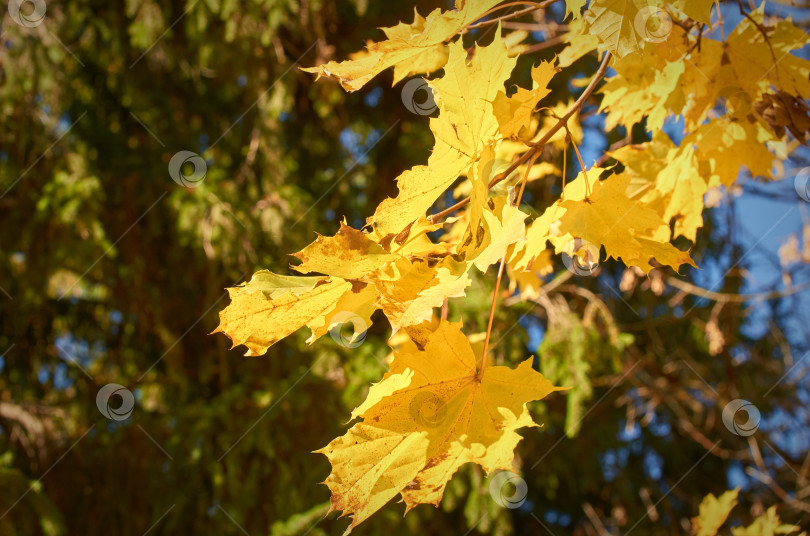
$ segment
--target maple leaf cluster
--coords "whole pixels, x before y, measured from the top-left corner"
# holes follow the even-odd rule
[[[474,349],[458,324],[434,317],[434,311],[449,299],[465,297],[472,269],[485,273],[495,264],[522,296],[536,296],[544,276],[552,272],[555,255],[566,255],[580,263],[598,263],[602,254],[648,273],[655,267],[696,266],[689,254],[670,243],[679,236],[693,241],[703,224],[704,196],[710,189],[733,186],[743,165],[754,175],[770,178],[773,159],[791,149],[786,130],[802,142],[810,124],[804,99],[810,94],[810,63],[789,53],[810,41],[789,19],[766,25],[763,8],[751,12],[722,42],[702,34],[711,21],[712,1],[590,0],[565,0],[571,21],[564,51],[552,61],[539,62],[531,71],[532,88],[513,88],[509,83],[518,59],[498,23],[491,43],[466,50],[459,35],[499,5],[498,0],[458,0],[454,10],[434,12],[384,30],[387,40],[374,42],[345,62],[331,62],[306,70],[337,81],[346,91],[357,91],[385,69],[394,67],[394,84],[409,76],[442,72],[428,81],[439,109],[428,121],[436,142],[426,163],[404,171],[397,179],[398,194],[381,202],[362,230],[342,224],[334,237],[321,236],[295,255],[302,262],[292,268],[305,276],[283,276],[260,270],[248,282],[230,290],[231,304],[220,313],[220,330],[252,355],[263,355],[271,345],[305,326],[311,329],[310,344],[351,315],[367,330],[374,312],[381,309],[397,336],[389,371],[351,416],[359,421],[344,435],[320,450],[333,465],[326,483],[332,493],[332,508],[353,516],[349,531],[399,493],[409,509],[422,503],[438,504],[449,479],[466,462],[478,463],[488,472],[512,467],[519,427],[536,426],[525,405],[559,390],[526,361],[514,368],[487,365],[486,346]],[[605,154],[615,165],[581,169],[576,179],[562,184],[560,198],[533,219],[519,205],[526,182],[550,175],[565,178],[554,162],[543,162],[543,147],[549,144],[564,151],[582,139],[575,116],[609,66],[614,74],[597,90],[608,129],[645,122],[651,141],[622,147]],[[602,66],[579,100],[567,106],[538,108],[557,73],[592,51],[603,52]],[[681,116],[687,134],[677,145],[660,130],[666,117]],[[460,203],[433,217],[426,214],[449,190]],[[505,172],[497,162],[513,162]]]

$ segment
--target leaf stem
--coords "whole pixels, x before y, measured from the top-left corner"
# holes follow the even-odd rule
[[[504,270],[505,260],[507,253],[505,252],[500,261],[498,273],[493,293],[487,328],[482,354],[481,363],[477,377],[481,378],[486,365],[486,359],[488,351],[495,311],[496,310],[498,294]],[[530,160],[522,177],[519,193],[514,205],[519,207],[523,195],[530,171],[540,154],[538,151]]]
[[[583,160],[579,151],[576,143],[570,133],[566,124],[565,130],[567,134],[566,138],[570,141],[572,146],[574,150],[582,171],[585,182],[585,200],[587,201],[590,195],[590,188],[587,176],[587,171],[584,164]]]
[[[492,328],[497,302],[497,296],[502,278],[506,254],[504,254],[500,261],[498,273],[492,299],[487,328],[481,359],[481,364],[479,368],[478,375],[479,378],[483,377],[483,373],[486,365],[486,360]]]

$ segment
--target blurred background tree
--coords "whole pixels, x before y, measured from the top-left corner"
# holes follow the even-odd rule
[[[408,2],[227,0],[78,2],[49,1],[43,23],[26,28],[5,14],[0,32],[0,215],[0,535],[59,534],[339,534],[346,522],[328,517],[327,459],[311,452],[344,432],[347,416],[385,369],[387,331],[377,322],[363,345],[348,349],[325,337],[310,349],[302,332],[277,344],[262,358],[246,358],[211,333],[230,287],[261,267],[287,274],[288,254],[337,229],[339,219],[359,228],[378,202],[395,191],[394,179],[402,170],[425,160],[432,142],[426,119],[409,112],[387,74],[354,95],[297,69],[348,56],[383,27],[412,19],[413,6]],[[528,430],[518,451],[529,499],[519,509],[506,510],[493,503],[485,474],[469,466],[453,479],[440,509],[419,507],[402,520],[403,505],[391,504],[357,530],[358,534],[544,533],[561,534],[681,534],[704,494],[741,486],[740,523],[776,503],[784,520],[806,524],[810,518],[810,474],[807,371],[810,238],[806,205],[787,182],[764,185],[745,178],[738,192],[719,193],[692,254],[703,269],[681,277],[658,269],[647,278],[608,262],[597,277],[573,277],[563,268],[551,277],[544,303],[501,308],[496,319],[496,354],[508,364],[536,353],[541,371],[578,389],[532,407],[545,428]],[[530,65],[561,50],[562,5],[510,22],[530,49],[517,68],[526,86]],[[733,435],[720,418],[729,400],[750,399],[763,415],[758,432],[749,437]],[[135,408],[126,420],[107,419],[96,405],[99,388],[114,382],[134,393]],[[481,277],[451,316],[484,327],[493,278]],[[604,135],[596,98],[580,117],[586,158],[623,139]],[[167,169],[172,156],[185,149],[203,156],[206,176],[186,187],[173,181]],[[540,212],[559,191],[559,178],[533,182],[525,199]],[[556,79],[552,99],[563,104],[579,91],[567,79]],[[576,64],[583,75],[594,73],[598,58],[589,55]],[[468,32],[469,44],[491,38],[484,29]],[[648,139],[641,127],[623,138],[633,143]],[[808,165],[802,152],[785,171]],[[419,13],[448,5],[421,2]],[[119,395],[109,402],[112,409],[126,401]],[[725,23],[737,24],[733,5]]]

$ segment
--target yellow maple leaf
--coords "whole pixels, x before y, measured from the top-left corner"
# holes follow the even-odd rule
[[[529,215],[510,205],[505,197],[498,197],[491,201],[491,205],[486,206],[482,215],[484,237],[477,246],[466,251],[466,259],[472,262],[480,271],[485,272],[493,264],[498,262],[504,255],[512,244],[524,238],[526,234],[524,221]]]
[[[509,293],[511,294],[517,291],[522,299],[535,300],[540,297],[540,289],[544,284],[543,277],[553,273],[552,251],[548,249],[544,249],[532,260],[527,269],[521,270],[514,269],[511,265],[507,264],[507,274],[509,278]]]
[[[438,95],[439,117],[430,119],[430,127],[437,141],[426,166],[417,166],[403,173],[397,180],[399,192],[397,197],[384,200],[368,222],[374,224],[376,233],[382,236],[399,233],[424,213],[444,191],[478,159],[484,148],[501,138],[491,104],[515,65],[517,59],[507,57],[505,46],[498,28],[494,41],[485,47],[477,47],[472,62],[467,63],[467,52],[460,40],[450,46],[450,57],[443,77],[430,83]]]
[[[404,256],[414,255],[424,257],[445,255],[450,252],[450,245],[433,243],[427,235],[441,228],[442,224],[431,223],[424,215],[423,216],[410,224],[397,235],[391,234],[381,235],[374,229],[367,235],[388,251]]]
[[[663,202],[663,217],[665,221],[675,220],[673,236],[683,236],[694,242],[696,242],[697,230],[703,226],[704,196],[709,187],[706,181],[699,172],[698,161],[694,154],[688,148],[677,151],[670,164],[659,175],[656,182],[655,193],[663,193],[660,198]],[[653,196],[644,196],[644,201],[653,204]]]
[[[559,71],[552,62],[543,61],[537,66],[532,68],[531,74],[533,82],[533,89],[518,88],[515,94],[509,97],[502,91],[498,91],[493,104],[493,111],[498,120],[501,134],[505,137],[517,137],[529,127],[537,103],[551,92],[547,86],[555,74]]]
[[[695,536],[715,536],[718,530],[724,523],[730,512],[737,503],[738,489],[725,491],[719,498],[709,493],[702,501],[699,507],[699,515],[692,519],[692,531]]]
[[[731,529],[732,536],[771,536],[792,534],[802,529],[798,525],[783,524],[777,514],[775,506],[771,506],[766,512],[754,520],[752,524],[746,527],[735,527]]]
[[[573,19],[577,19],[581,17],[581,11],[587,2],[587,0],[565,0],[566,10],[565,19],[569,15],[573,15]]]
[[[660,130],[669,111],[668,98],[677,88],[685,67],[685,61],[667,62],[660,54],[646,54],[638,56],[628,56],[615,61],[613,67],[617,75],[607,80],[600,91],[604,96],[600,108],[609,112],[605,120],[606,129],[611,130],[620,124],[630,127],[647,117],[646,129],[654,132]]]
[[[568,46],[561,51],[559,55],[559,65],[563,68],[568,67],[580,58],[597,49],[599,45],[599,38],[595,35],[590,34],[583,19],[574,17],[576,18],[569,24],[569,30],[563,37],[564,41]]]
[[[293,255],[303,261],[300,265],[292,267],[297,271],[303,273],[315,272],[347,279],[360,279],[372,271],[397,258],[394,254],[390,253],[364,233],[352,228],[341,222],[338,233],[332,237],[326,237],[319,235],[315,242]]]
[[[681,147],[675,146],[664,133],[659,131],[654,134],[652,142],[624,147],[610,154],[625,165],[625,174],[631,177],[626,194],[631,198],[639,198],[651,208],[657,211],[667,223],[675,218],[675,223],[673,236],[683,236],[695,242],[697,230],[703,226],[704,195],[708,189],[707,181],[701,174],[699,163],[691,144],[684,142]]]
[[[262,355],[275,343],[306,325],[321,325],[321,317],[332,312],[341,296],[354,291],[352,283],[338,277],[302,277],[281,276],[265,270],[254,273],[250,281],[228,290],[232,302],[220,314],[220,324],[214,333],[221,332],[231,338],[234,347],[242,344],[248,347],[247,355]]]
[[[687,130],[692,131],[702,124],[720,100],[724,104],[727,114],[738,120],[746,118],[753,110],[753,104],[772,87],[804,99],[810,94],[810,62],[790,53],[810,43],[810,37],[803,31],[793,25],[789,18],[771,27],[764,24],[763,5],[748,14],[759,26],[744,17],[724,42],[711,39],[701,39],[700,53],[690,52],[681,46],[679,52],[669,59],[674,60],[682,57],[686,60],[685,69],[677,91],[682,102],[682,112]],[[769,36],[766,43],[760,28]]]
[[[584,174],[565,188],[565,200],[554,203],[566,211],[559,219],[559,236],[549,238],[558,253],[564,252],[570,247],[572,239],[580,239],[594,246],[598,251],[603,245],[608,256],[622,260],[628,266],[637,266],[647,273],[654,267],[648,262],[653,256],[662,264],[670,266],[677,271],[680,265],[686,263],[695,266],[688,253],[679,250],[661,239],[669,236],[669,227],[660,215],[640,200],[631,200],[626,194],[630,179],[628,175],[615,175],[601,182],[592,169],[588,174],[591,194],[586,198],[584,194]]]
[[[471,283],[467,271],[468,267],[467,263],[455,261],[451,256],[443,259],[424,259],[416,258],[401,258],[395,262],[390,263],[370,276],[380,294],[379,304],[389,321],[394,332],[402,328],[418,324],[430,318],[434,307],[440,307],[446,298],[465,296],[465,290]]]
[[[331,312],[325,314],[310,321],[306,324],[312,331],[311,336],[306,340],[307,344],[311,344],[317,339],[329,332],[340,338],[339,342],[347,346],[358,345],[364,340],[365,333],[372,324],[371,316],[379,307],[378,302],[380,294],[374,285],[357,281],[352,281],[352,290],[345,293],[339,298]],[[348,323],[352,325],[352,335],[347,340],[341,332],[331,332],[335,326]]]
[[[335,78],[346,91],[357,91],[380,72],[391,66],[395,66],[394,83],[411,74],[425,73],[440,69],[447,59],[446,47],[442,43],[452,38],[463,28],[481,17],[502,0],[456,0],[456,10],[443,12],[437,8],[424,19],[416,12],[413,24],[402,23],[390,28],[383,28],[388,40],[369,44],[366,54],[351,60],[340,62],[331,61],[320,66],[302,69],[322,77]]]
[[[317,452],[327,455],[333,470],[325,482],[332,494],[331,509],[353,517],[347,533],[399,493],[409,509],[418,504],[438,504],[448,481],[460,466],[468,462],[479,463],[488,473],[497,469],[512,469],[515,446],[521,438],[516,429],[536,425],[529,415],[526,403],[543,398],[558,389],[532,368],[530,358],[514,369],[503,366],[488,366],[479,375],[475,353],[459,324],[443,321],[435,331],[425,333],[424,350],[405,343],[395,350],[390,370],[382,381],[372,387],[365,402],[353,411],[352,418],[363,418],[344,435]]]
[[[711,25],[711,21],[710,16],[712,7],[716,1],[712,0],[671,0],[667,3],[682,12],[694,20],[702,23],[706,25]]]
[[[598,37],[599,41],[612,53],[618,58],[638,52],[642,49],[644,40],[637,32],[634,26],[634,22],[639,16],[641,9],[647,7],[647,2],[640,0],[592,0],[586,12],[584,17],[589,33]]]
[[[508,265],[517,272],[536,270],[535,265],[540,257],[541,267],[547,263],[543,260],[548,258],[551,250],[547,249],[547,242],[553,236],[559,236],[559,226],[554,224],[565,214],[565,209],[561,207],[558,201],[551,205],[538,217],[527,226],[526,239],[516,243],[512,246],[508,260]],[[574,181],[574,184],[566,185],[566,195],[573,195],[579,186],[584,185],[583,181]],[[601,169],[595,168],[590,171],[597,177]],[[584,198],[584,187],[581,194]]]
[[[697,155],[700,161],[707,163],[709,167],[708,186],[713,187],[719,185],[731,186],[737,180],[741,166],[746,166],[753,176],[762,176],[766,178],[772,178],[771,170],[775,156],[767,149],[766,142],[774,140],[773,135],[759,122],[755,123],[745,120],[737,121],[724,116],[701,126],[694,132],[685,138],[681,145],[689,146],[693,144],[697,147]]]
[[[448,60],[448,50],[442,41],[431,46],[428,40],[420,42],[419,37],[425,32],[427,20],[420,15],[414,7],[414,22],[410,24],[400,23],[396,26],[382,29],[389,41],[407,43],[413,39],[412,45],[418,50],[410,57],[394,63],[393,85],[409,76],[419,74],[429,74],[442,68]],[[371,42],[367,48],[374,51],[377,47]]]
[[[646,40],[654,42],[666,39],[673,25],[671,16],[667,11],[670,6],[682,11],[690,17],[705,24],[710,24],[710,11],[714,0],[676,0],[672,2],[666,2],[655,0],[592,0],[584,17],[590,33],[597,36],[602,44],[617,57],[621,58],[629,54],[640,53]]]
[[[471,166],[468,175],[470,187],[466,189],[456,188],[457,196],[464,190],[470,191],[470,202],[468,211],[469,225],[466,229],[464,236],[457,249],[458,253],[462,253],[467,249],[473,249],[478,247],[484,242],[486,233],[483,223],[483,211],[489,197],[489,183],[494,172],[495,163],[495,150],[490,144],[483,148],[479,161]]]
[[[779,21],[774,27],[766,27],[767,42],[758,27],[745,17],[729,36],[724,47],[726,62],[730,64],[735,74],[736,85],[742,88],[755,100],[772,85],[785,92],[805,98],[810,94],[810,61],[791,55],[791,51],[800,49],[810,43],[810,37],[802,30],[794,26],[790,19]],[[764,21],[764,2],[750,13],[750,17],[763,28]]]

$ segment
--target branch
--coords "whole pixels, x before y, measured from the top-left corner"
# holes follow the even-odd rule
[[[486,16],[493,12],[513,5],[530,4],[530,7],[492,19],[468,25],[461,33],[466,33],[467,31],[481,27],[498,23],[502,21],[516,18],[551,5],[557,2],[559,0],[545,0],[544,2],[538,3],[527,1],[517,1],[497,6],[483,15]]]
[[[766,300],[788,296],[810,288],[810,281],[799,284],[793,285],[784,289],[752,294],[739,294],[715,292],[672,277],[667,277],[667,283],[672,286],[687,293],[716,301],[739,303],[750,301],[762,300]]]
[[[561,35],[546,40],[536,44],[529,46],[520,53],[522,54],[529,54],[555,46],[565,41],[565,36]]]
[[[508,168],[497,175],[489,182],[488,189],[506,179],[511,173],[535,154],[548,142],[550,138],[560,130],[567,122],[584,104],[593,92],[605,73],[611,58],[611,54],[606,52],[601,64],[591,81],[582,94],[567,112],[544,134],[542,138],[533,144],[530,149],[513,162]],[[470,201],[469,197],[460,201],[454,205],[427,218],[431,223],[435,223],[455,211],[467,205]]]
[[[745,472],[769,487],[779,498],[789,505],[795,508],[806,512],[810,512],[810,507],[805,503],[794,498],[786,491],[769,475],[759,471],[751,467],[747,467]]]

